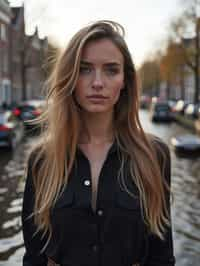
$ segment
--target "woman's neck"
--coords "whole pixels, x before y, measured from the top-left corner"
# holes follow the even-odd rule
[[[114,137],[113,116],[111,113],[104,114],[100,113],[98,114],[92,114],[82,115],[81,119],[82,119],[81,135],[80,136],[79,143],[92,144],[97,144],[109,143],[113,141]]]

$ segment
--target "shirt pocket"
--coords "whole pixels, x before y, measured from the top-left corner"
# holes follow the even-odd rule
[[[51,212],[50,218],[51,220],[52,229],[54,241],[54,248],[57,250],[62,249],[64,241],[67,239],[71,240],[72,237],[71,234],[74,224],[74,192],[68,189],[66,189],[59,197],[56,202],[54,206],[52,207]]]
[[[127,191],[123,190],[120,190],[116,192],[115,203],[116,207],[122,209],[129,211],[140,211],[140,203],[139,196],[137,195],[130,195]]]
[[[58,198],[53,208],[55,210],[59,209],[64,208],[72,207],[73,206],[74,198],[74,194],[72,190],[68,190],[68,189],[64,191]]]

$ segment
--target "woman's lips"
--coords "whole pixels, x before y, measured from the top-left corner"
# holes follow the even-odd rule
[[[87,98],[94,99],[107,99],[107,97],[100,95],[90,95],[92,96],[87,96]]]
[[[99,95],[92,95],[87,97],[91,102],[96,103],[101,103],[105,101],[105,100],[109,98],[107,97],[106,97]]]

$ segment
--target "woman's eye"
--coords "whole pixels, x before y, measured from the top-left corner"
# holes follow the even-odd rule
[[[119,70],[115,68],[109,68],[105,71],[109,74],[112,75],[118,74],[119,72]]]
[[[80,68],[80,73],[84,74],[85,73],[86,74],[91,72],[91,68],[90,67],[82,66]]]

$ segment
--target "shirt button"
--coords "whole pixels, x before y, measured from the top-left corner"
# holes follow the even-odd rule
[[[94,252],[97,252],[98,250],[98,245],[93,245],[92,249],[93,249]]]
[[[84,183],[85,186],[89,186],[90,184],[90,180],[85,180]]]
[[[99,209],[97,212],[98,215],[101,216],[103,215],[103,210]]]

